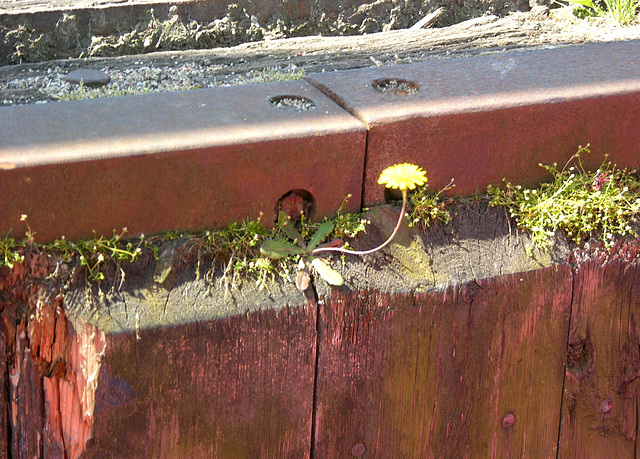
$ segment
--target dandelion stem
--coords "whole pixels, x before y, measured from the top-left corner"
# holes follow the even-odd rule
[[[310,253],[315,254],[323,252],[337,252],[355,255],[366,255],[372,253],[381,249],[388,245],[393,239],[399,230],[406,210],[407,194],[406,189],[402,189],[403,201],[399,219],[392,233],[388,239],[382,244],[376,248],[364,251],[355,251],[342,248],[329,247],[323,248],[317,248]]]

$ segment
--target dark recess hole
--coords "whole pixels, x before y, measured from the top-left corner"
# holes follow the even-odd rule
[[[295,222],[299,220],[302,213],[308,218],[312,218],[315,212],[315,200],[309,191],[301,189],[294,189],[284,194],[278,201],[275,207],[275,212],[274,221],[277,222],[278,216],[281,211],[288,215],[291,221]]]
[[[569,344],[567,351],[567,368],[573,375],[581,375],[589,372],[591,365],[591,357],[592,353],[590,340],[586,339],[581,340],[581,341]]]
[[[281,95],[269,98],[269,104],[274,107],[281,109],[285,109],[297,111],[307,111],[315,108],[315,104],[312,100],[305,97],[293,95]]]
[[[379,79],[374,81],[372,85],[379,92],[392,95],[409,95],[417,92],[421,89],[418,84],[408,80],[397,78],[387,78],[383,79]]]
[[[397,202],[402,202],[402,193],[400,189],[396,189],[384,188],[384,195],[385,203],[389,204]],[[407,196],[409,197],[411,193],[411,190],[407,190]]]

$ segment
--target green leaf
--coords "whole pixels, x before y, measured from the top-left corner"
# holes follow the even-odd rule
[[[321,225],[312,237],[308,244],[307,250],[310,252],[316,248],[327,236],[334,228],[334,224],[331,222],[326,222]]]
[[[281,211],[278,217],[278,222],[282,229],[288,237],[292,240],[296,241],[301,248],[306,248],[302,235],[296,230],[287,214]]]
[[[268,257],[273,259],[277,259],[291,255],[302,254],[306,253],[305,249],[283,241],[273,240],[267,240],[263,242],[260,248],[260,252],[264,255]]]
[[[595,9],[594,6],[593,1],[591,0],[568,0],[570,3],[574,3],[579,4],[586,7],[591,7],[589,8]]]
[[[324,280],[329,284],[338,286],[343,284],[344,281],[341,275],[327,264],[323,259],[314,257],[311,260],[312,265]]]

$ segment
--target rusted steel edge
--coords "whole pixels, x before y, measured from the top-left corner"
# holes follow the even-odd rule
[[[537,182],[547,178],[537,164],[567,161],[579,143],[591,143],[595,152],[606,153],[621,166],[637,166],[640,141],[640,80],[636,70],[640,57],[640,41],[600,44],[311,75],[304,81],[264,84],[30,106],[0,107],[0,174],[0,234],[22,234],[20,216],[26,213],[41,243],[60,237],[81,238],[127,226],[130,235],[155,233],[174,229],[193,230],[223,226],[230,222],[265,215],[266,224],[272,221],[278,200],[291,191],[302,190],[313,198],[316,219],[333,214],[347,194],[352,194],[349,211],[384,201],[383,191],[376,181],[382,168],[398,162],[415,162],[428,170],[431,186],[437,189],[455,177],[458,195],[479,191],[505,177],[518,182]],[[312,110],[274,107],[271,101],[277,96],[289,96],[314,103]],[[381,85],[396,81],[409,86],[380,92]]]
[[[419,164],[428,171],[430,188],[439,190],[455,178],[455,193],[461,196],[484,191],[488,184],[500,183],[503,178],[529,187],[551,178],[538,163],[564,165],[580,145],[590,144],[593,154],[586,159],[585,167],[596,169],[601,163],[605,154],[621,167],[640,165],[640,77],[637,70],[640,60],[640,41],[628,41],[481,56],[390,67],[309,75],[308,80],[365,124],[368,132],[363,198],[366,206],[385,201],[383,191],[377,183],[378,176],[390,163],[407,162]]]

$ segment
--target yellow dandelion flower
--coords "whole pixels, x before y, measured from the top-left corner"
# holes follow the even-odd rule
[[[417,186],[424,185],[427,181],[426,172],[419,167],[413,164],[403,163],[386,168],[381,174],[378,181],[379,184],[383,184],[388,188],[404,190],[409,189],[413,190]]]

